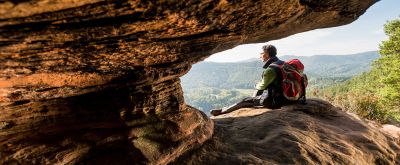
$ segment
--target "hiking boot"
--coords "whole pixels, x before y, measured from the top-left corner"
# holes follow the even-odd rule
[[[222,109],[212,109],[210,112],[211,115],[213,116],[217,116],[222,114]]]

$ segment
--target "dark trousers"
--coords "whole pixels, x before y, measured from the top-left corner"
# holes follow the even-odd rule
[[[228,113],[236,110],[242,108],[247,108],[257,106],[257,105],[254,100],[256,98],[254,97],[248,97],[244,99],[239,102],[232,105],[228,107],[223,107],[222,109],[222,113]]]
[[[256,106],[263,106],[267,108],[276,109],[274,108],[279,108],[283,105],[292,103],[287,100],[282,96],[276,96],[272,97],[269,92],[271,91],[262,90],[258,90],[256,91],[255,91],[252,97],[249,97],[245,98],[239,102],[227,107],[222,108],[222,113],[228,113],[236,110],[242,108],[248,108]]]

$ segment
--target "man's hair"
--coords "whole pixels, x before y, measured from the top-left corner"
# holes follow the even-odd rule
[[[275,57],[277,53],[277,50],[275,46],[271,45],[266,45],[262,47],[262,48],[264,52],[269,54],[270,57]]]

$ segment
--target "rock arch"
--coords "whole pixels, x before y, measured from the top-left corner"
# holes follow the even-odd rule
[[[157,164],[166,164],[185,152],[200,145],[212,135],[213,123],[203,114],[184,103],[179,77],[187,73],[192,64],[202,60],[214,53],[247,43],[263,42],[318,28],[337,26],[352,22],[376,1],[370,0],[337,1],[333,0],[322,1],[300,0],[248,1],[211,0],[199,1],[135,1],[73,0],[57,1],[35,0],[13,1],[7,0],[0,3],[0,147],[1,163],[38,163],[42,164],[91,162],[104,163],[116,161],[121,164],[131,162]]]

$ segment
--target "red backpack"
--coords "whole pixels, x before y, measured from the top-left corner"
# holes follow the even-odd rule
[[[306,88],[308,84],[307,76],[301,72],[304,70],[304,65],[297,59],[293,59],[288,61],[287,61],[280,65],[272,63],[274,64],[269,65],[274,68],[278,68],[277,74],[281,81],[281,85],[283,92],[284,97],[289,100],[296,101],[294,100],[298,100],[302,103],[305,103]]]

